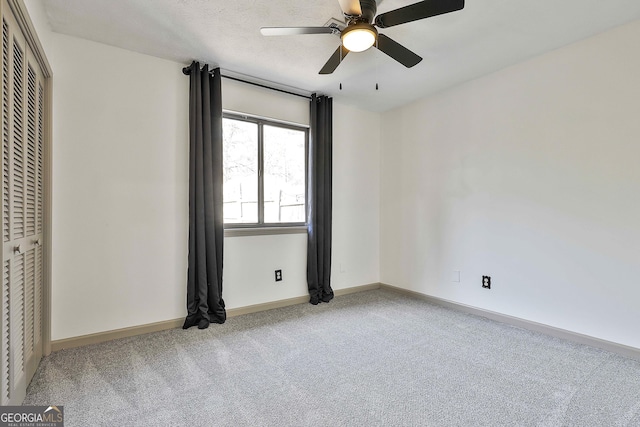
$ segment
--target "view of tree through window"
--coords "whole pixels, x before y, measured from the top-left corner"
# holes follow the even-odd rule
[[[306,155],[307,129],[292,127],[257,119],[223,117],[224,181],[224,220],[226,224],[262,225],[267,224],[296,224],[305,222]]]
[[[223,193],[224,205],[224,221],[232,223],[258,223],[258,124],[237,120],[224,119],[223,121],[223,141],[224,189]]]

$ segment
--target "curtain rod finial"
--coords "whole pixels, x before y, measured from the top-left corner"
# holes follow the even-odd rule
[[[193,68],[199,66],[197,61],[193,60],[191,64],[190,65],[183,68],[182,71],[185,75],[190,75]]]

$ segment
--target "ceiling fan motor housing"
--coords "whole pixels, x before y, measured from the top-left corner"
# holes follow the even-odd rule
[[[358,21],[364,21],[369,24],[373,23],[373,21],[377,11],[377,5],[376,0],[360,0],[360,4],[362,13],[361,17]]]

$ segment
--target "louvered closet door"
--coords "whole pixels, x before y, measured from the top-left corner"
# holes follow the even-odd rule
[[[44,91],[42,73],[12,16],[4,6],[2,20],[2,175],[3,179],[2,192],[3,273],[2,294],[2,349],[1,404],[21,404],[26,391],[26,387],[33,375],[42,356],[43,262],[43,225]]]

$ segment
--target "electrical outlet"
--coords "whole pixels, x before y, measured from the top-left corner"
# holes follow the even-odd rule
[[[282,281],[282,270],[275,270],[275,282]]]
[[[455,270],[452,272],[451,281],[454,282],[459,283],[460,281],[460,271]]]
[[[489,276],[482,276],[482,287],[487,289],[491,289],[491,277]]]

